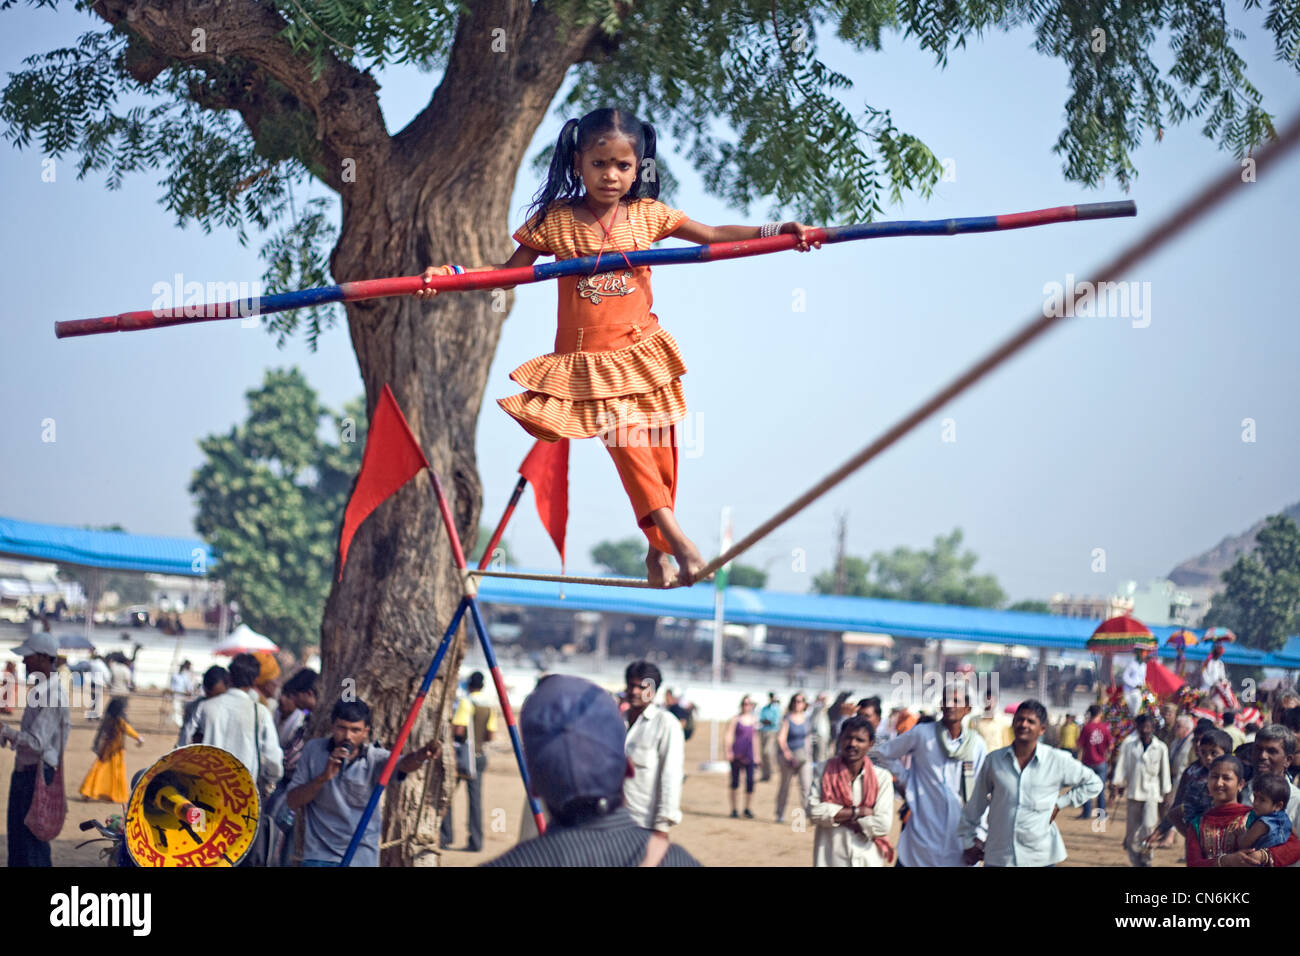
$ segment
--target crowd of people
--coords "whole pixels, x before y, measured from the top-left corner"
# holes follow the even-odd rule
[[[1017,705],[1009,729],[997,720],[991,697],[976,716],[967,683],[946,686],[938,715],[918,715],[897,707],[885,722],[879,699],[818,698],[812,709],[801,691],[784,706],[773,692],[761,709],[749,694],[724,729],[723,742],[730,770],[730,816],[740,818],[739,790],[744,779],[743,817],[752,820],[755,776],[769,781],[778,775],[773,816],[780,823],[790,807],[789,784],[798,779],[797,800],[813,831],[812,850],[814,866],[1054,866],[1068,857],[1056,819],[1064,809],[1081,808],[1080,818],[1105,821],[1107,793],[1113,807],[1122,799],[1126,809],[1123,845],[1133,866],[1149,866],[1154,848],[1170,846],[1175,830],[1183,834],[1187,866],[1290,866],[1300,863],[1300,842],[1293,832],[1300,816],[1300,792],[1290,780],[1300,772],[1295,725],[1300,719],[1300,695],[1279,694],[1271,724],[1244,727],[1234,739],[1235,713],[1195,721],[1172,706],[1139,715],[1118,747],[1098,705],[1090,709],[1082,725],[1071,714],[1054,726],[1043,703],[1029,699]],[[658,722],[651,701],[660,676],[654,666],[640,661],[628,667],[623,720],[616,723],[609,694],[575,678],[544,678],[523,709],[524,744],[534,791],[545,800],[554,828],[517,846],[491,865],[693,865],[689,852],[671,856],[670,827],[680,820],[681,742],[673,721]],[[575,754],[609,770],[574,790]],[[615,747],[622,729],[626,764],[620,768]],[[896,812],[903,820],[897,846],[891,844]],[[598,737],[608,742],[599,760],[590,750]],[[592,728],[599,722],[604,703],[605,735]],[[534,761],[537,747],[551,755]]]
[[[1187,866],[1288,866],[1300,863],[1300,753],[1300,694],[1278,693],[1268,721],[1239,726],[1235,712],[1196,717],[1171,705],[1139,714],[1120,743],[1100,704],[1053,725],[1042,703],[1026,699],[1007,727],[990,696],[977,709],[967,682],[945,686],[939,712],[925,715],[900,706],[887,713],[880,699],[794,693],[784,702],[771,692],[762,706],[747,694],[721,736],[730,771],[730,816],[754,820],[755,782],[772,782],[771,820],[806,824],[814,866],[1053,866],[1067,858],[1056,817],[1071,807],[1100,825],[1124,801],[1123,847],[1133,866],[1149,866],[1157,850],[1182,847]],[[543,804],[549,826],[485,865],[699,865],[671,836],[682,821],[685,740],[695,727],[693,709],[666,687],[657,665],[641,659],[628,665],[619,695],[567,675],[543,677],[521,708],[519,726],[533,793]],[[171,683],[178,746],[199,743],[224,749],[248,769],[263,799],[257,839],[241,866],[336,866],[344,859],[390,751],[372,739],[371,709],[355,697],[334,703],[326,735],[310,739],[307,729],[319,698],[318,674],[303,667],[281,683],[279,665],[268,655],[241,654],[196,678],[186,660]],[[0,737],[19,752],[9,792],[9,865],[49,866],[50,848],[28,824],[61,763],[69,729],[67,704],[55,679],[43,706],[26,706],[20,726],[4,725]],[[447,740],[455,750],[455,793],[466,783],[468,852],[484,850],[482,782],[498,720],[482,674],[475,671],[456,700]],[[131,685],[128,659],[110,654],[103,675],[109,701],[95,730],[95,760],[79,791],[84,799],[123,803],[129,794],[125,756],[127,739],[141,740],[126,717]],[[18,649],[29,676],[52,674],[59,655],[51,637],[37,632]],[[362,835],[351,865],[379,865],[381,816],[374,814]],[[396,764],[399,780],[442,754],[441,740],[411,748]],[[450,804],[442,816],[440,846],[454,842]]]

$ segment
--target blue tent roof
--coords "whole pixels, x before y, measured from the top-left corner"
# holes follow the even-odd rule
[[[908,638],[946,639],[1081,651],[1100,621],[1037,613],[854,597],[791,593],[732,587],[726,591],[725,618],[731,623],[827,631],[875,631]],[[481,579],[479,595],[487,603],[696,619],[713,619],[715,589],[706,583],[687,589],[652,590],[486,577]],[[1297,636],[1283,651],[1272,654],[1232,644],[1225,649],[1225,663],[1266,667],[1300,668],[1300,640]],[[1198,645],[1187,650],[1189,660],[1202,660],[1208,655],[1208,646]],[[1151,627],[1161,646],[1176,627]]]
[[[202,577],[215,566],[216,560],[210,548],[199,539],[146,536],[117,532],[88,530],[57,525],[35,523],[0,517],[0,555],[22,559],[58,562],[94,568]]]

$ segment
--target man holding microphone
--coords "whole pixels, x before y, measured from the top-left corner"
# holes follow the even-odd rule
[[[391,751],[371,742],[371,711],[361,700],[339,701],[332,710],[332,736],[313,739],[304,746],[285,800],[290,810],[303,813],[304,835],[302,866],[336,866],[340,864]],[[378,867],[381,814],[373,814],[351,865],[359,867]],[[402,758],[395,767],[399,775],[413,772],[441,751],[436,740]]]

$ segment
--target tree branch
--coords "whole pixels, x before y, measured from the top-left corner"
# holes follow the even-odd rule
[[[491,138],[495,132],[510,134],[526,131],[526,143],[560,87],[570,66],[580,61],[600,29],[596,23],[576,30],[568,26],[543,2],[524,0],[480,0],[459,18],[444,77],[426,107],[394,139],[399,152],[417,167],[451,178],[474,157],[487,155],[491,162]],[[506,174],[512,178],[517,168],[509,164]],[[474,122],[464,120],[472,114]]]
[[[273,85],[264,70],[250,63],[235,71],[218,69],[215,60],[199,65],[205,72],[210,82],[204,83],[195,78],[188,85],[188,97],[204,110],[237,110],[256,143],[264,142],[259,138],[268,122],[298,117],[309,116],[295,96],[282,86]],[[318,138],[312,155],[293,155],[311,172],[336,191],[341,190],[344,184],[341,176],[342,158],[323,140]],[[262,154],[272,161],[288,158],[274,149],[268,149]]]
[[[372,76],[326,52],[322,72],[317,77],[311,57],[297,51],[280,35],[287,24],[273,9],[250,0],[212,0],[182,3],[152,4],[138,0],[100,0],[92,5],[95,13],[110,24],[125,24],[158,54],[198,66],[240,57],[287,88],[300,107],[313,116],[326,170],[325,181],[337,190],[340,186],[340,161],[346,156],[375,169],[387,163],[391,146],[377,98],[378,85]],[[288,107],[255,97],[227,97],[215,91],[207,98],[214,108],[237,108],[256,138],[256,127],[271,111]],[[139,65],[140,76],[157,75],[157,62],[146,56]],[[249,77],[256,91],[256,75]]]

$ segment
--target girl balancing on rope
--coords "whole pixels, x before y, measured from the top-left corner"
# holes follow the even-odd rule
[[[658,201],[655,129],[626,111],[606,107],[565,123],[558,138],[546,183],[538,190],[525,222],[512,236],[519,244],[506,264],[475,267],[447,265],[425,269],[425,277],[531,266],[541,254],[563,259],[589,256],[610,257],[610,271],[559,278],[558,324],[554,352],[529,360],[510,374],[526,391],[498,402],[531,435],[545,441],[599,436],[609,451],[649,545],[646,563],[649,583],[658,586],[690,585],[706,563],[674,518],[678,462],[675,425],[687,412],[680,377],[687,371],[677,343],[652,314],[651,268],[617,264],[619,256],[670,236],[702,244],[752,239],[783,233],[796,234],[800,252],[821,246],[806,239],[807,226],[794,222],[714,227],[695,222]],[[437,293],[430,288],[414,293],[424,299]]]

